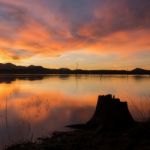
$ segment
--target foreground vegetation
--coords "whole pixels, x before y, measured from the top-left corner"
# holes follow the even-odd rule
[[[134,121],[128,110],[127,103],[122,102],[118,99],[115,98],[110,95],[105,96],[100,96],[97,104],[95,113],[91,119],[85,124],[71,125],[68,127],[75,129],[67,132],[56,132],[50,137],[44,138],[40,138],[35,142],[28,142],[12,146],[6,149],[9,150],[150,150],[150,122],[144,123],[139,123]]]

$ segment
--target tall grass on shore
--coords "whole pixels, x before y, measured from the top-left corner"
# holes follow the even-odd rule
[[[135,99],[130,99],[130,104],[129,104],[132,108],[132,114],[135,120],[141,122],[150,122],[150,95],[146,95],[148,96],[145,96],[141,98],[137,99],[139,100]]]

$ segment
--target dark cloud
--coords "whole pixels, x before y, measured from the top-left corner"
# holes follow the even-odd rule
[[[143,1],[139,0],[138,1],[134,0],[133,1],[127,0],[113,0],[115,1],[108,0],[104,0],[106,1],[101,1],[100,0],[99,5],[95,6],[94,10],[92,11],[96,14],[94,15],[93,16],[92,20],[93,21],[89,20],[89,24],[84,26],[88,26],[89,33],[91,30],[91,36],[98,38],[104,37],[110,34],[120,31],[127,31],[139,29],[149,29],[150,27],[150,10],[149,12],[150,5],[150,1],[146,0]]]
[[[25,14],[26,15],[24,10],[23,9],[23,8],[16,7],[13,5],[11,5],[3,3],[0,2],[0,20],[1,22],[5,22],[8,26],[13,28],[16,29],[21,26],[25,24],[26,22],[26,18]]]

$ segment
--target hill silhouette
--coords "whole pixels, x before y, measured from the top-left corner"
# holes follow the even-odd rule
[[[41,66],[36,66],[32,65],[28,66],[17,66],[11,63],[5,63],[7,64],[0,63],[0,74],[139,74],[146,74],[150,75],[150,70],[146,70],[141,68],[136,68],[130,71],[124,70],[85,70],[79,69],[73,70],[66,68],[55,69],[51,69],[45,68]]]

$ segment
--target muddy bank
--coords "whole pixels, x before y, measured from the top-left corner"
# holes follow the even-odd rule
[[[99,96],[95,112],[93,116],[87,123],[83,124],[69,125],[68,127],[72,128],[74,131],[64,132],[55,132],[52,136],[45,138],[40,138],[35,142],[28,142],[12,146],[6,149],[9,150],[150,150],[150,123],[141,123],[135,122],[129,112],[128,107],[126,102],[122,102],[111,95],[107,95],[105,96]]]

